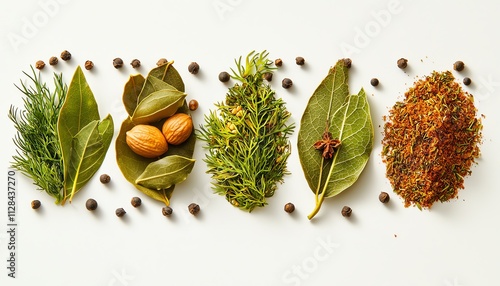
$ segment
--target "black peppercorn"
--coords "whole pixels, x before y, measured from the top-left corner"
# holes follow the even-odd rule
[[[171,207],[167,206],[166,206],[162,208],[162,213],[164,216],[168,216],[172,215],[173,211],[173,209]]]
[[[283,61],[279,58],[275,60],[275,64],[277,67],[281,67],[283,63]]]
[[[65,50],[61,53],[61,59],[65,61],[66,61],[70,60],[72,55],[71,54],[69,51]]]
[[[98,206],[97,201],[91,198],[86,201],[86,206],[87,210],[92,211],[96,210]]]
[[[197,109],[199,105],[198,101],[194,99],[190,100],[188,104],[189,110],[193,111],[197,110]]]
[[[457,71],[462,71],[464,68],[465,67],[464,62],[460,61],[456,61],[453,66],[453,69]]]
[[[345,67],[350,68],[351,68],[352,64],[352,60],[349,58],[345,58],[343,59]]]
[[[35,64],[36,69],[39,69],[40,70],[44,68],[45,66],[45,65],[44,61],[40,60],[38,60]]]
[[[188,71],[192,74],[196,74],[198,73],[200,68],[198,63],[194,62],[190,62],[192,63],[188,66]]]
[[[102,174],[100,177],[100,182],[104,184],[105,184],[109,183],[111,178],[110,177],[108,174]]]
[[[301,66],[305,64],[305,59],[302,57],[296,57],[296,64]]]
[[[126,213],[126,211],[122,208],[117,208],[115,212],[116,216],[121,217],[123,217]]]
[[[263,78],[267,81],[269,82],[272,81],[273,75],[273,73],[269,72],[267,72],[263,74]]]
[[[141,206],[142,202],[142,200],[138,197],[133,197],[131,200],[131,202],[132,206],[136,208],[140,206]]]
[[[163,65],[167,63],[168,63],[168,62],[166,58],[161,58],[157,61],[156,65],[159,66]]]
[[[122,59],[120,58],[115,58],[113,61],[113,66],[117,69],[118,69],[124,66],[122,65],[124,64]]]
[[[54,56],[49,59],[49,64],[53,66],[58,64],[58,58]]]
[[[292,203],[287,203],[286,205],[285,203],[284,210],[285,212],[290,213],[294,212],[295,208],[294,204]]]
[[[472,81],[471,80],[469,77],[465,77],[463,80],[463,83],[468,86],[469,85],[470,85]]]
[[[408,60],[404,58],[400,58],[397,62],[397,66],[401,69],[405,69],[407,66]]]
[[[31,203],[32,210],[33,209],[37,209],[41,206],[41,202],[38,200],[33,200]]]
[[[141,66],[141,62],[137,59],[133,59],[131,63],[130,63],[133,68],[139,68]]]
[[[282,87],[286,89],[287,89],[293,86],[293,84],[292,80],[288,78],[284,78],[282,81]]]
[[[86,70],[91,70],[94,66],[93,62],[89,60],[87,60],[84,65]]]
[[[342,216],[346,217],[350,217],[352,213],[352,209],[350,207],[346,206],[343,207],[341,212]]]
[[[379,196],[379,201],[383,203],[388,203],[390,199],[390,198],[389,194],[385,192],[381,192]]]
[[[218,77],[221,82],[228,82],[230,80],[230,76],[229,73],[228,73],[224,71],[220,73]]]
[[[376,78],[372,78],[370,82],[371,85],[374,86],[378,86],[379,82],[380,81]]]
[[[200,210],[200,206],[199,205],[195,203],[191,203],[188,207],[189,212],[193,215],[194,215],[198,214]]]

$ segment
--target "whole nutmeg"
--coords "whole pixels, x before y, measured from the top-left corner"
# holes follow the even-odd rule
[[[183,113],[177,113],[167,119],[164,123],[162,127],[162,132],[168,144],[177,145],[181,144],[189,138],[192,132],[193,128],[193,124],[191,116]]]
[[[154,158],[159,156],[165,153],[168,149],[168,145],[166,140],[161,131],[157,128],[153,126],[149,125],[144,125],[140,124],[135,126],[130,130],[126,132],[126,142],[133,152],[141,156],[148,158]]]

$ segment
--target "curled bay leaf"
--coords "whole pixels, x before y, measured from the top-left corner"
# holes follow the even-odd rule
[[[127,82],[124,87],[123,98],[123,102],[126,110],[129,116],[132,116],[135,109],[137,105],[139,96],[146,80],[140,73],[136,75],[130,76]]]
[[[155,122],[167,117],[172,116],[183,103],[186,96],[185,93],[177,90],[167,89],[163,89],[151,93],[138,104],[132,116],[132,121],[136,124],[141,124]]]
[[[155,161],[149,164],[141,175],[137,178],[135,183],[142,186],[152,189],[160,190],[163,189],[168,188],[185,180],[193,167],[196,160],[178,155],[171,155]]]
[[[298,137],[298,148],[300,161],[307,181],[316,198],[316,206],[308,218],[312,219],[318,212],[325,198],[336,196],[352,185],[358,179],[368,160],[373,146],[374,134],[369,105],[363,88],[357,95],[349,95],[348,84],[348,69],[344,60],[339,60],[335,66],[329,70],[328,74],[312,95],[304,112]],[[322,138],[325,131],[331,133],[331,138],[340,140],[340,147],[333,153],[333,157],[329,159],[324,158],[321,152],[315,149],[313,145]]]

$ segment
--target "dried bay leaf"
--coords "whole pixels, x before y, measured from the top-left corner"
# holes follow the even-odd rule
[[[169,84],[174,87],[178,90],[183,92],[185,91],[185,87],[182,79],[178,72],[173,66],[173,61],[172,61],[165,64],[155,68],[150,71],[148,75],[159,79]]]
[[[132,116],[132,121],[136,124],[144,124],[158,121],[164,118],[172,116],[178,109],[183,104],[186,94],[180,91],[171,89],[161,89],[163,90],[154,91],[142,100],[137,106]]]
[[[98,169],[102,163],[112,138],[114,128],[111,116],[109,115],[101,122],[99,122],[100,118],[97,103],[82,71],[80,66],[78,66],[69,86],[67,95],[59,114],[57,129],[63,159],[64,173],[64,188],[63,193],[64,198],[62,204],[67,199],[71,200],[74,195],[90,178]],[[90,156],[87,149],[96,147],[91,144],[99,141],[102,145],[94,150],[97,156],[97,161],[93,162],[89,168],[85,176],[79,178],[82,169],[78,166],[82,164],[81,160]],[[94,135],[96,131],[98,135]]]
[[[123,98],[123,102],[126,110],[130,117],[132,116],[135,109],[137,105],[139,96],[146,80],[140,73],[136,75],[130,76],[127,82],[124,87]]]
[[[161,190],[161,189],[168,188],[185,180],[193,167],[196,160],[178,155],[172,155],[170,156],[166,156],[149,164],[141,175],[136,180],[136,184],[152,189]]]
[[[369,105],[363,88],[357,95],[349,95],[348,84],[348,69],[343,60],[339,60],[335,66],[330,69],[328,74],[312,95],[301,119],[301,126],[298,136],[298,147],[300,161],[307,181],[316,198],[316,207],[307,218],[312,219],[318,212],[325,198],[336,196],[355,183],[364,168],[369,158],[373,145],[374,134]],[[316,150],[313,146],[315,142],[321,139],[325,130],[326,125],[333,138],[341,140],[341,144],[332,159],[324,159],[320,151]]]

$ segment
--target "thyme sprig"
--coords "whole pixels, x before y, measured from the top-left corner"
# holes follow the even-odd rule
[[[283,176],[288,173],[285,165],[290,154],[290,144],[287,137],[293,132],[294,124],[287,124],[290,114],[286,109],[284,100],[275,97],[275,91],[263,81],[263,74],[273,71],[272,62],[267,59],[268,53],[264,52],[260,53],[251,52],[247,57],[243,65],[241,57],[235,61],[237,69],[232,70],[233,74],[232,78],[240,82],[228,89],[225,103],[216,103],[217,110],[205,115],[205,125],[200,127],[199,138],[207,143],[205,147],[208,151],[205,161],[208,167],[207,173],[212,175],[214,189],[216,193],[224,196],[233,205],[249,212],[258,207],[267,205],[266,198],[273,196],[279,182],[283,182]]]
[[[31,66],[33,75],[23,72],[31,81],[32,85],[25,84],[22,80],[20,86],[15,86],[26,96],[23,98],[24,106],[24,110],[21,110],[11,105],[8,116],[13,123],[17,131],[13,141],[17,149],[17,155],[13,155],[12,167],[20,171],[24,174],[32,179],[34,183],[39,189],[43,190],[56,199],[56,203],[60,203],[63,199],[63,184],[64,178],[62,156],[57,131],[57,123],[59,112],[65,99],[67,92],[67,86],[63,83],[62,74],[54,74],[55,91],[51,92],[45,83],[42,83],[40,76],[39,77]]]

